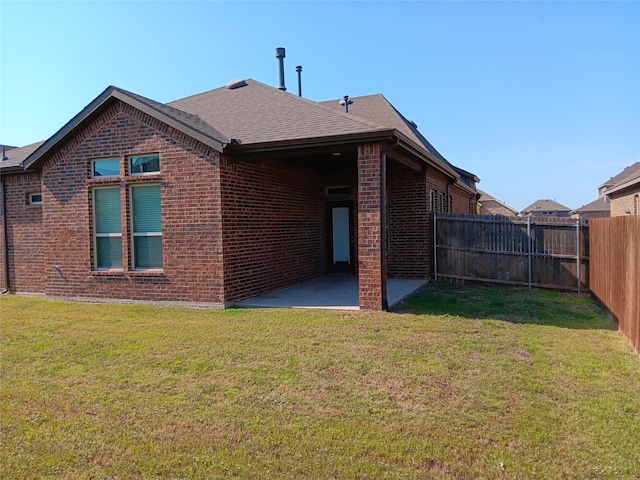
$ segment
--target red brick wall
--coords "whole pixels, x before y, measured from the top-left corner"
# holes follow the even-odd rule
[[[225,277],[225,301],[235,301],[264,293],[319,277],[323,270],[323,189],[316,170],[293,161],[287,162],[274,159],[231,159],[223,156],[221,167]]]
[[[44,275],[42,233],[42,205],[29,205],[29,194],[42,191],[39,173],[23,173],[11,175],[3,175],[2,180],[5,187],[6,218],[8,253],[9,281],[8,285],[4,277],[5,267],[3,263],[3,255],[0,256],[1,289],[9,288],[14,293],[44,293]],[[4,252],[4,232],[0,231],[0,245]]]
[[[451,213],[462,214],[476,214],[475,206],[476,204],[475,194],[473,195],[463,190],[456,186],[449,186],[449,193],[453,200]]]
[[[425,278],[429,275],[431,238],[428,234],[429,230],[429,210],[425,171],[418,172],[400,164],[390,161],[387,167],[388,225],[388,278]]]
[[[381,188],[380,184],[381,174],[381,161],[380,157],[381,145],[377,144],[365,144],[359,146],[358,155],[358,249],[359,271],[359,304],[361,309],[372,310],[382,310],[386,307],[383,303],[384,292],[386,281],[383,277],[382,269],[384,236],[381,226]]]
[[[48,159],[43,166],[43,231],[46,238],[44,269],[46,276],[46,294],[56,296],[113,298],[160,301],[223,302],[219,172],[216,154],[208,147],[129,106],[119,103],[108,110]],[[93,272],[93,253],[91,187],[97,184],[120,185],[123,223],[128,228],[123,231],[123,249],[130,254],[128,196],[131,183],[150,180],[161,185],[161,195],[164,269],[161,273],[135,272],[130,269],[130,258],[124,257],[125,266],[122,272]],[[127,156],[142,153],[160,153],[161,173],[150,177],[128,177],[125,166]],[[90,158],[114,156],[121,157],[121,179],[90,180]]]

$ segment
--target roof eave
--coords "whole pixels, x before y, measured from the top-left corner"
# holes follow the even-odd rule
[[[281,150],[288,150],[300,148],[305,148],[324,147],[332,145],[343,145],[358,142],[362,142],[386,140],[392,140],[396,132],[392,129],[381,130],[357,133],[353,134],[336,135],[321,137],[315,137],[285,140],[271,141],[247,144],[225,145],[225,153],[254,153],[271,152]]]
[[[0,171],[4,176],[4,174],[19,173],[24,173],[25,171],[21,164],[20,165],[4,166],[0,165]]]
[[[396,134],[400,140],[400,145],[404,148],[423,160],[426,163],[431,164],[443,173],[452,178],[457,179],[459,175],[453,168],[439,160],[436,156],[427,151],[421,146],[417,145],[403,134],[395,130]]]
[[[606,191],[606,195],[610,196],[612,194],[620,192],[638,185],[640,186],[640,176],[632,179],[628,181],[615,186],[615,187],[611,188]]]
[[[476,190],[468,185],[458,178],[457,178],[454,184],[457,187],[465,191],[470,194],[476,194],[477,192]]]

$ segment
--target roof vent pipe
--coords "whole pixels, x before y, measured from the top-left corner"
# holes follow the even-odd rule
[[[6,157],[6,149],[5,145],[2,145],[2,161],[4,161],[8,160],[8,157]]]
[[[298,74],[298,93],[299,97],[302,97],[301,75],[302,70],[302,66],[298,65],[297,67],[296,65],[296,71]]]
[[[344,106],[345,108],[345,112],[348,113],[348,106],[354,103],[353,102],[353,101],[349,99],[349,95],[345,95],[342,100],[339,101],[339,105]]]
[[[286,91],[284,76],[284,64],[285,52],[285,48],[279,46],[276,50],[276,56],[279,60],[279,73],[280,85],[278,88],[281,90]]]

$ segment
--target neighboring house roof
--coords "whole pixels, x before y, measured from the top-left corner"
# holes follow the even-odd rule
[[[636,177],[634,176],[640,172],[640,162],[637,162],[625,168],[622,172],[612,177],[607,181],[602,184],[599,189],[605,188],[607,190],[612,187],[616,186],[629,180]]]
[[[6,173],[13,171],[19,172],[24,170],[23,162],[39,147],[45,142],[43,140],[23,147],[17,148],[13,147],[5,150],[5,155],[7,159],[0,162],[0,169]]]
[[[602,212],[610,212],[611,208],[605,197],[599,197],[599,198],[591,202],[580,207],[572,212],[579,213]]]
[[[477,200],[482,204],[491,201],[499,204],[510,211],[511,211],[516,215],[519,213],[518,210],[514,208],[499,200],[485,192],[477,188],[478,193],[480,194],[480,198]]]
[[[606,195],[609,195],[623,191],[640,185],[640,169],[626,177],[621,181],[614,186],[606,190]]]
[[[550,211],[563,211],[570,212],[571,209],[553,200],[549,199],[540,199],[530,205],[522,211],[526,213],[532,212],[533,213],[537,212]]]

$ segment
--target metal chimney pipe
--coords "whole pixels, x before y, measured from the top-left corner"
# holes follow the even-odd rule
[[[296,72],[298,73],[298,94],[301,98],[302,96],[301,75],[302,70],[302,66],[298,65],[296,68]]]
[[[276,50],[276,56],[279,60],[279,72],[280,84],[279,89],[285,91],[286,91],[284,76],[284,64],[285,52],[285,48],[279,46]]]
[[[345,95],[342,100],[338,101],[340,105],[345,107],[345,112],[348,113],[348,106],[354,103],[353,102],[353,101],[349,99],[349,95]]]

